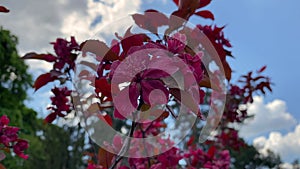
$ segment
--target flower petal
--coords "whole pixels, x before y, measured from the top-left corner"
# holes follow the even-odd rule
[[[139,91],[137,85],[130,85],[130,86],[125,88],[119,92],[117,94],[113,99],[115,108],[114,113],[115,118],[124,119],[124,117],[126,118],[131,115],[135,110],[136,112],[137,104],[137,100],[139,96]]]
[[[168,100],[169,93],[168,91],[162,82],[158,80],[143,80],[141,83],[142,93],[142,97],[145,103],[152,106],[158,104],[166,104]]]

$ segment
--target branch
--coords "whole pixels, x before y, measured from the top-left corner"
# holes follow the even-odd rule
[[[134,130],[136,126],[136,122],[133,120],[135,119],[133,119],[130,130],[128,137],[125,141],[125,142],[122,147],[120,151],[118,156],[117,157],[114,161],[112,165],[108,168],[110,169],[114,169],[119,162],[123,159],[125,154],[128,150],[130,146],[131,138],[132,137],[133,137]]]
[[[125,141],[118,155],[111,166],[110,165],[109,169],[114,169],[119,162],[124,158],[124,156],[128,150],[130,146],[131,139],[133,136],[134,130],[137,124],[135,121],[135,112],[133,112],[133,117],[131,126],[130,131],[128,135],[128,137]],[[137,109],[137,113],[139,111],[144,103],[141,99]]]

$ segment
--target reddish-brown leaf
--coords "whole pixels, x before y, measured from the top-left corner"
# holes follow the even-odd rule
[[[97,65],[91,62],[85,61],[81,61],[80,64],[84,65],[90,68],[91,68],[91,69],[96,71],[98,67]]]
[[[203,10],[203,11],[196,12],[195,15],[208,19],[214,20],[214,16],[213,13],[207,10]]]
[[[178,7],[179,4],[179,0],[173,0],[173,1]]]
[[[111,153],[100,147],[98,151],[98,160],[99,164],[105,168],[109,168],[111,165],[112,159],[114,156],[115,155]]]
[[[2,6],[0,6],[0,12],[6,13],[10,12],[9,11],[6,7]]]
[[[266,71],[264,70],[268,67],[266,65],[264,66],[257,71],[258,73],[262,73],[264,71]]]
[[[199,100],[195,100],[191,94],[185,91],[173,88],[171,88],[170,91],[171,94],[185,106],[193,112],[196,113],[200,110],[199,109],[198,104]]]
[[[88,77],[90,74],[90,72],[86,70],[82,70],[79,74],[78,77],[82,77],[80,78],[84,77]]]
[[[212,83],[214,84],[211,84],[210,79],[208,77],[204,77],[199,84],[199,86],[213,89],[214,90],[220,90],[217,88],[220,88],[216,86],[216,84]]]
[[[121,39],[121,43],[123,50],[124,53],[127,53],[129,49],[133,46],[139,46],[143,44],[143,43],[148,41],[150,38],[145,34],[133,34],[132,36],[125,38],[122,40]]]
[[[216,149],[214,146],[211,146],[208,151],[207,153],[210,158],[212,159],[214,156]]]
[[[56,119],[57,115],[56,113],[51,113],[44,119],[44,123],[51,123]]]
[[[35,91],[37,91],[37,90],[45,85],[50,82],[54,81],[57,77],[58,76],[52,76],[51,73],[46,73],[41,75],[36,79],[36,80],[33,87],[35,88]]]
[[[112,126],[113,122],[111,117],[107,114],[103,115],[99,114],[98,117],[109,125]]]
[[[199,0],[180,0],[179,3],[179,9],[182,10],[190,11],[191,12],[190,14],[194,13],[197,8],[199,8],[200,2]]]
[[[81,52],[82,51],[84,57],[87,53],[92,53],[101,58],[109,61],[113,61],[118,59],[116,54],[110,50],[110,48],[103,42],[96,40],[88,40],[84,42],[80,45]]]
[[[97,93],[101,93],[101,96],[104,97],[102,98],[107,97],[107,101],[112,100],[111,91],[111,87],[112,87],[105,78],[100,78],[102,79],[96,79],[95,82],[95,92]]]
[[[198,8],[201,8],[206,6],[212,1],[210,0],[200,0],[200,4]]]
[[[231,79],[232,74],[232,70],[230,66],[227,61],[224,61],[223,63],[223,67],[225,72],[225,76],[228,81],[232,80]]]
[[[6,169],[1,163],[0,164],[0,169]]]
[[[194,142],[195,138],[194,136],[191,136],[187,143],[186,142],[187,146],[191,146]]]
[[[57,58],[51,54],[39,54],[32,52],[26,54],[21,58],[24,59],[36,59],[43,60],[48,62],[52,62],[56,61]]]
[[[133,14],[132,17],[137,25],[141,28],[149,31],[155,34],[158,32],[158,27],[169,24],[168,23],[168,19],[164,14],[152,9],[148,10],[146,10],[144,14]]]

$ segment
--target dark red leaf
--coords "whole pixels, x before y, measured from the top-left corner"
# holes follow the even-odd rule
[[[230,66],[227,61],[224,61],[223,63],[223,67],[225,72],[225,76],[228,81],[232,80],[231,79],[232,74],[232,70]]]
[[[203,10],[203,11],[196,12],[195,15],[200,16],[204,18],[214,20],[214,16],[213,13],[207,10]]]
[[[268,67],[266,65],[264,66],[256,72],[261,73],[264,71],[266,71],[264,70]]]
[[[96,79],[95,82],[95,92],[98,93],[96,94],[101,93],[102,98],[103,97],[105,96],[107,97],[107,101],[110,100],[112,100],[111,91],[111,86],[105,78],[99,78],[101,79]]]
[[[179,9],[182,10],[190,11],[191,12],[190,14],[194,13],[197,8],[198,10],[200,3],[200,1],[198,0],[180,0],[179,3]]]
[[[253,78],[253,81],[257,81],[261,79],[262,79],[266,78],[263,76],[260,76]]]
[[[173,0],[173,1],[178,7],[179,4],[179,0]]]
[[[181,26],[182,26],[186,19],[188,19],[189,15],[188,12],[181,10],[176,10],[178,11],[174,11],[170,16],[169,23],[169,27],[165,32],[166,35],[168,35],[175,30]],[[182,18],[184,19],[181,19]]]
[[[51,73],[46,73],[41,75],[36,79],[36,80],[33,87],[35,88],[35,91],[37,91],[37,90],[45,85],[50,82],[54,81],[57,77],[58,76],[52,76]]]
[[[9,11],[6,7],[2,6],[0,6],[0,12],[6,13],[10,12]]]
[[[170,93],[179,101],[185,106],[193,112],[196,113],[198,113],[199,109],[198,105],[199,101],[200,100],[195,100],[193,96],[189,93],[185,91],[173,88],[170,88]]]
[[[97,40],[88,40],[84,42],[80,45],[81,52],[82,51],[84,57],[87,53],[92,53],[98,56],[102,59],[110,61],[113,61],[118,59],[117,55],[113,52],[110,49],[105,43]]]
[[[100,147],[98,151],[98,160],[99,164],[105,168],[109,168],[111,165],[112,159],[114,156],[115,155],[111,153]]]
[[[50,113],[44,120],[45,123],[51,123],[56,119],[57,115],[56,113]]]
[[[92,74],[90,72],[86,70],[82,70],[79,74],[78,77],[82,77],[80,78],[84,77],[88,77],[88,75]]]
[[[226,55],[231,57],[234,58],[234,55],[233,57],[232,52],[225,49]]]
[[[198,8],[201,8],[206,6],[212,1],[210,0],[200,0],[200,4]]]
[[[113,122],[111,117],[107,114],[103,115],[99,114],[98,116],[101,120],[105,121],[108,125],[112,126]]]
[[[213,146],[211,146],[208,151],[207,153],[210,158],[213,158],[216,150],[217,149]]]
[[[96,71],[98,67],[99,66],[91,62],[86,61],[82,61],[78,64],[81,64],[86,66],[90,68],[91,68],[91,69]]]
[[[158,27],[169,24],[168,23],[168,19],[164,14],[152,9],[150,10],[146,10],[144,14],[133,14],[132,17],[137,25],[141,28],[149,31],[157,35]]]
[[[48,62],[52,62],[56,61],[57,58],[51,54],[39,54],[32,52],[30,53],[28,53],[23,56],[22,59],[36,59],[43,60]]]
[[[129,37],[127,37],[122,40],[121,39],[121,43],[123,50],[124,53],[127,53],[130,48],[134,46],[139,46],[143,45],[143,43],[148,41],[150,38],[145,34],[135,34]]]
[[[187,143],[187,146],[191,146],[193,143],[195,139],[195,137],[193,136],[191,136]]]

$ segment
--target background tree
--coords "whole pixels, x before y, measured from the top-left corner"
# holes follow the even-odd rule
[[[29,141],[30,147],[26,152],[29,156],[28,160],[14,158],[15,155],[11,155],[7,154],[7,158],[2,162],[6,168],[22,169],[43,168],[48,169],[59,168],[63,169],[72,168],[79,168],[83,166],[82,156],[83,152],[84,140],[83,141],[84,136],[82,132],[78,131],[81,130],[75,127],[64,128],[53,125],[45,125],[43,119],[37,119],[37,112],[29,108],[24,105],[24,100],[27,99],[27,89],[32,86],[32,80],[31,75],[27,73],[28,66],[20,58],[17,52],[16,46],[18,42],[18,38],[10,33],[11,32],[0,27],[0,89],[0,115],[7,115],[11,121],[10,125],[21,127],[20,136]]]

